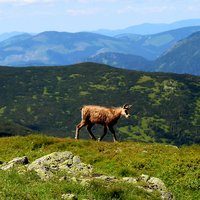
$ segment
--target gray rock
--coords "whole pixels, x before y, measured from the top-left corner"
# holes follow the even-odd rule
[[[148,187],[149,189],[158,190],[161,192],[162,191],[166,192],[167,190],[167,189],[163,181],[158,178],[152,177],[146,182],[148,183]]]
[[[125,182],[136,184],[137,183],[137,179],[132,177],[126,177],[122,178],[122,181]]]
[[[29,163],[27,162],[29,162],[27,157],[25,156],[21,157],[17,157],[7,163],[3,163],[0,168],[2,170],[9,170],[13,168],[17,165],[25,165]]]
[[[161,199],[164,200],[175,200],[175,198],[172,194],[171,192],[162,192],[161,195]]]
[[[95,177],[93,178],[105,181],[111,181],[109,182],[116,181],[117,181],[117,178],[115,176],[111,176],[101,175],[102,176]]]
[[[78,156],[74,156],[73,159],[73,164],[77,164],[81,163],[80,157]]]
[[[175,197],[173,197],[172,193],[168,191],[168,190],[164,183],[161,179],[155,177],[151,177],[148,175],[146,175],[142,174],[137,180],[137,181],[141,181],[145,183],[145,184],[144,188],[143,186],[139,186],[139,188],[143,188],[145,191],[149,192],[158,191],[160,193],[161,197],[161,199],[166,200],[175,200]]]
[[[68,200],[77,200],[78,198],[77,199],[76,195],[68,193],[67,194],[63,194],[61,197],[61,199]]]
[[[37,173],[41,178],[41,179],[46,180],[55,176],[57,172],[64,172],[69,175],[73,176],[77,176],[81,175],[90,176],[92,172],[92,168],[93,169],[91,165],[87,165],[81,162],[80,158],[78,156],[74,156],[71,152],[67,151],[63,152],[55,152],[48,155],[42,157],[36,160],[29,165],[27,169],[36,171]]]
[[[139,178],[138,176],[138,181],[142,181],[146,183],[150,177],[149,175],[142,174]]]

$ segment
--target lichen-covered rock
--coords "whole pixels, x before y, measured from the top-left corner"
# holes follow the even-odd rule
[[[175,197],[173,197],[172,193],[168,191],[168,190],[164,183],[161,179],[155,177],[151,177],[148,175],[146,175],[142,174],[137,180],[146,184],[145,185],[144,187],[139,186],[141,187],[139,188],[142,188],[148,192],[158,191],[160,193],[161,197],[162,200],[175,200]]]
[[[0,167],[1,170],[9,170],[13,168],[17,165],[25,165],[29,163],[28,158],[25,156],[21,157],[17,157],[7,163],[3,163]]]
[[[63,194],[61,197],[61,199],[68,200],[77,200],[78,198],[77,199],[76,195],[68,193],[67,194]]]
[[[44,180],[51,178],[58,172],[64,171],[66,173],[72,176],[76,176],[81,175],[90,176],[92,172],[92,167],[93,166],[82,163],[79,157],[78,156],[74,156],[71,152],[67,151],[63,152],[55,152],[48,155],[42,157],[38,159],[33,162],[28,166],[27,170],[32,170],[36,171],[39,176]]]
[[[138,181],[142,181],[146,183],[150,177],[149,175],[142,174],[139,178],[138,176]]]
[[[148,181],[147,180],[148,186],[149,189],[158,190],[161,192],[163,191],[166,192],[167,190],[167,189],[163,181],[158,178],[154,177],[150,177]]]
[[[175,198],[172,194],[171,192],[161,192],[161,199],[164,200],[175,200]]]
[[[116,177],[115,176],[111,176],[101,175],[102,176],[93,177],[96,179],[110,182],[117,181],[118,181]]]
[[[136,184],[137,183],[137,179],[132,177],[126,177],[122,178],[123,183],[124,182]]]

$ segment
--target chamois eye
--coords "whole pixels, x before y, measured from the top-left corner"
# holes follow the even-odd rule
[[[125,114],[129,115],[128,114],[128,111],[126,110],[125,109]]]

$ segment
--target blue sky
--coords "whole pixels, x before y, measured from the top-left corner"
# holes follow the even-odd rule
[[[30,32],[35,33],[50,30],[74,32],[95,30],[103,28],[110,29],[115,29],[124,28],[129,26],[148,22],[151,23],[168,23],[185,19],[200,18],[200,0],[0,0],[0,33],[15,31]]]

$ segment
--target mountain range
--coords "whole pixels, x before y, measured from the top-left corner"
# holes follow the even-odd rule
[[[93,32],[104,35],[111,36],[115,36],[115,35],[127,33],[145,35],[154,34],[180,28],[192,26],[199,26],[200,24],[200,19],[188,19],[184,20],[178,21],[171,23],[149,23],[145,23],[137,25],[131,26],[130,26],[126,28],[115,30],[101,29]]]
[[[88,32],[82,32],[74,33],[50,31],[34,34],[22,33],[24,34],[12,33],[17,34],[12,37],[7,36],[8,38],[0,42],[0,65],[5,66],[54,66],[74,64],[82,62],[96,62],[106,64],[117,67],[147,71],[162,71],[180,73],[188,73],[196,75],[200,75],[200,66],[199,68],[200,58],[198,52],[198,48],[200,41],[198,32],[200,31],[200,26],[191,26],[177,29],[149,35],[141,35],[129,33],[125,33],[113,36],[112,37],[104,35]],[[178,22],[175,24],[185,24],[182,22]],[[198,23],[198,20],[194,20],[195,22]]]
[[[23,34],[23,32],[7,32],[9,33],[4,33],[0,34],[0,42],[15,36]]]
[[[80,62],[93,55],[103,52],[108,52],[112,51],[122,53],[129,53],[134,54],[134,49],[130,43],[123,40],[102,35],[86,32],[75,33],[59,32],[49,31],[51,32],[43,32],[33,36],[28,34],[25,34],[13,37],[0,43],[0,56],[1,54],[0,63],[2,65],[11,65],[17,66],[34,65],[58,65],[71,64],[75,63]]]
[[[154,61],[148,61],[137,56],[129,55],[125,55],[113,53],[109,53],[99,54],[95,56],[89,58],[88,61],[100,63],[109,64],[116,67],[126,68],[145,71],[157,71],[164,72],[183,73],[187,73],[196,75],[200,75],[200,55],[199,51],[200,47],[200,32],[197,32],[181,40],[176,43],[164,53]]]

